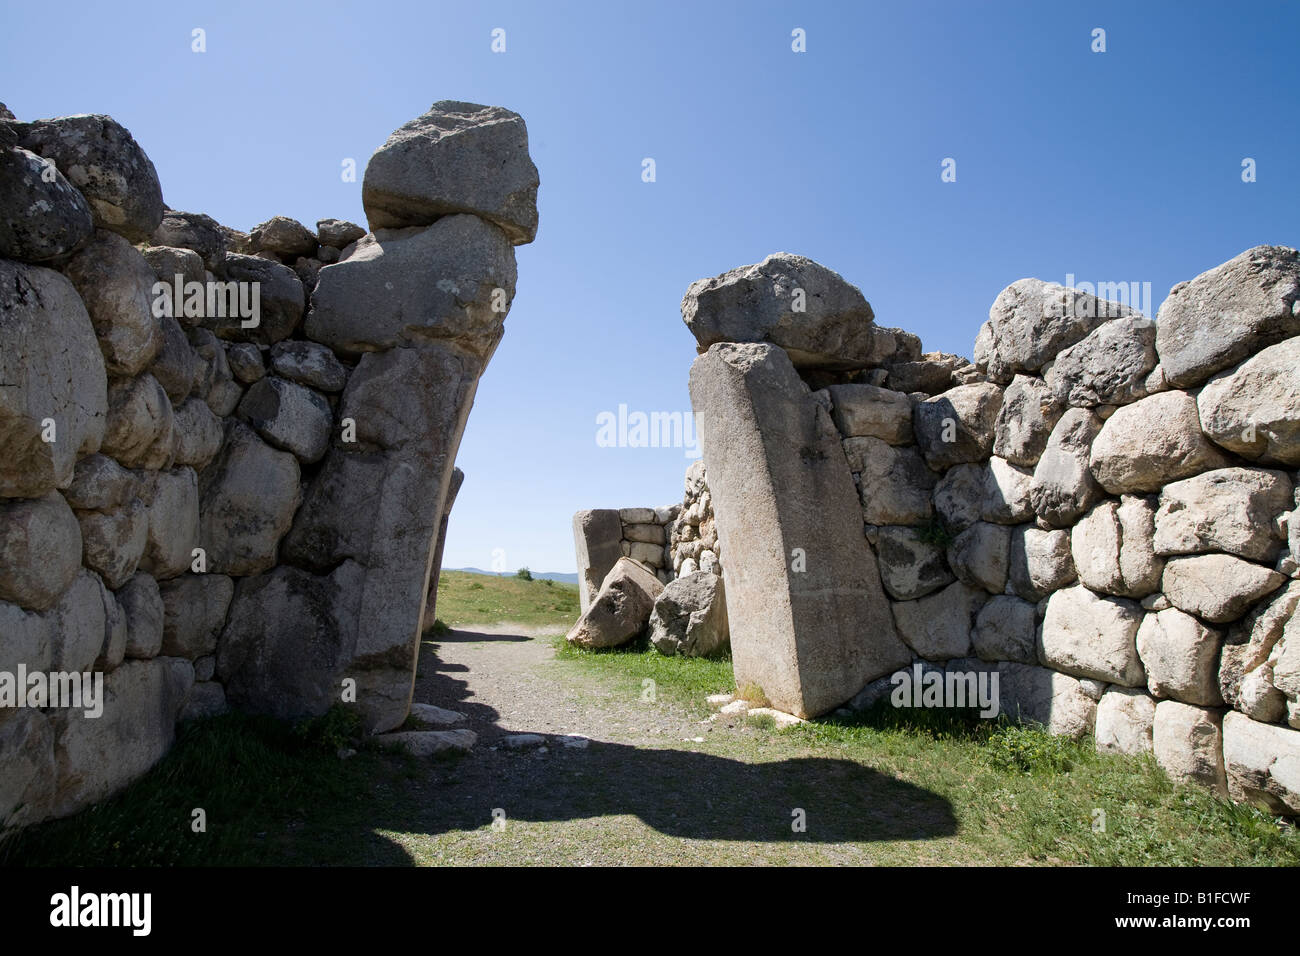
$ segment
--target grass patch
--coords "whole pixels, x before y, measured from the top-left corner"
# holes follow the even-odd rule
[[[636,688],[638,693],[645,694],[652,685],[656,699],[667,699],[685,706],[693,712],[707,711],[706,696],[734,691],[731,657],[699,658],[679,656],[667,657],[656,651],[646,637],[642,637],[622,647],[587,650],[571,645],[561,637],[554,640],[557,659],[577,663],[586,669],[612,679],[625,688]]]
[[[445,571],[440,574],[437,593],[437,615],[447,628],[462,628],[507,622],[556,631],[567,631],[580,614],[578,585],[515,576],[503,577],[457,571]]]

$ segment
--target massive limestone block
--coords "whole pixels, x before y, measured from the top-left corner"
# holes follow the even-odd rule
[[[895,632],[874,558],[863,534],[860,507],[833,423],[825,408],[815,401],[784,351],[770,344],[718,344],[695,361],[690,376],[691,403],[698,417],[724,570],[736,683],[760,687],[775,708],[803,717],[819,715],[847,700],[869,681],[905,664],[912,656]]]
[[[539,222],[536,203],[540,177],[529,155],[527,129],[521,116],[504,108],[453,101],[438,101],[429,111],[398,128],[370,159],[363,178],[362,201],[371,229],[426,226],[445,216],[466,212],[499,226],[514,245],[533,242]]]
[[[147,473],[141,477],[141,496],[148,508],[148,531],[146,547],[139,567],[160,580],[177,576],[189,568],[194,558],[193,549],[200,545],[200,486],[196,473],[190,467],[179,467],[163,471]]]
[[[1152,502],[1142,497],[1126,496],[1121,501],[1107,500],[1097,505],[1074,526],[1071,533],[1071,550],[1080,581],[1095,592],[1140,599],[1159,589],[1165,562],[1155,554],[1152,543],[1156,510]]]
[[[1011,591],[1028,601],[1037,602],[1059,589],[1067,586],[1077,579],[1077,570],[1073,562],[1070,531],[1062,529],[1046,531],[1030,526],[1020,526],[1013,530],[1008,574]]]
[[[107,408],[107,384],[103,361],[89,316],[71,283],[55,271],[0,259],[0,383],[0,449],[0,497],[39,497],[56,487],[65,487],[71,482],[77,457],[97,451],[103,438]],[[48,419],[54,420],[54,441],[46,441]]]
[[[358,225],[346,220],[330,218],[317,220],[317,238],[320,245],[342,250],[365,235],[366,231]]]
[[[1226,623],[1241,617],[1257,600],[1274,591],[1287,580],[1284,576],[1273,570],[1230,555],[1208,554],[1171,558],[1166,564],[1162,581],[1162,590],[1174,606],[1213,623]]]
[[[53,604],[74,579],[80,567],[82,548],[82,537],[75,515],[59,492],[51,492],[41,498],[0,500],[0,600],[11,601],[30,610],[45,610]]]
[[[505,234],[495,226],[471,215],[450,215],[425,228],[384,231],[361,239],[351,257],[321,270],[305,326],[307,336],[343,354],[353,355],[397,345],[415,345],[451,339],[486,362],[501,338],[505,313],[514,296],[517,274],[514,251]]]
[[[17,827],[46,818],[55,778],[53,734],[47,714],[41,710],[25,709],[13,713],[0,723],[0,766],[5,770],[0,776],[0,827]]]
[[[1220,712],[1170,700],[1157,702],[1153,727],[1153,750],[1157,762],[1171,778],[1181,782],[1198,784],[1207,787],[1222,797],[1228,796],[1223,756],[1222,729],[1223,718]]]
[[[225,347],[210,330],[202,328],[187,329],[187,336],[200,362],[195,384],[195,394],[206,402],[213,413],[219,417],[224,417],[233,413],[243,393],[241,388],[234,382]]]
[[[403,722],[410,700],[433,549],[457,452],[482,366],[481,362],[449,347],[431,344],[364,355],[351,376],[340,403],[339,415],[356,423],[355,442],[336,441],[321,464],[283,546],[283,559],[321,574],[349,558],[361,567],[359,633],[351,637],[354,657],[346,666],[366,673],[368,689],[357,698],[369,726],[379,733]]]
[[[619,646],[634,638],[646,628],[656,601],[665,588],[652,571],[631,558],[620,557],[602,583],[587,609],[566,635],[567,642],[583,648],[601,648]]]
[[[750,343],[769,342],[784,349],[797,368],[851,369],[868,367],[879,357],[873,311],[861,292],[838,274],[805,257],[777,252],[755,265],[741,267],[691,284],[681,303],[681,316],[697,341],[701,354],[716,343]]]
[[[982,464],[967,463],[952,466],[934,486],[933,503],[945,529],[953,535],[964,531],[981,518],[985,509],[985,500],[987,493],[987,467]],[[923,516],[913,520],[924,520]]]
[[[51,670],[83,673],[90,669],[114,637],[113,631],[117,610],[114,598],[97,575],[82,568],[76,575],[72,583],[47,613],[51,628],[52,640]]]
[[[987,661],[1012,661],[1036,665],[1036,612],[1033,604],[1010,595],[998,595],[991,598],[979,611],[971,637],[977,657]]]
[[[289,336],[302,320],[306,296],[302,283],[294,270],[280,263],[262,257],[228,253],[224,260],[224,271],[227,281],[244,284],[251,291],[253,283],[257,283],[258,315],[256,325],[244,326],[254,318],[238,314],[240,309],[225,308],[226,317],[205,315],[202,324],[224,340],[252,342],[261,345],[275,344]]]
[[[1258,350],[1300,333],[1300,254],[1293,248],[1261,245],[1244,252],[1233,259],[1173,288],[1158,314],[1156,346],[1164,372],[1171,384],[1183,388],[1199,384],[1216,372],[1233,365]]]
[[[1218,685],[1219,654],[1223,636],[1221,632],[1203,624],[1194,617],[1176,608],[1170,608],[1156,613],[1147,613],[1137,634],[1137,649],[1147,675],[1147,687],[1156,697],[1173,698],[1190,704],[1216,706],[1222,703]]]
[[[1027,278],[1015,281],[1000,293],[990,309],[988,322],[982,327],[976,341],[974,358],[976,366],[998,383],[1009,383],[1017,372],[1035,372],[1108,319],[1130,315],[1131,309],[1119,303],[1104,301],[1084,292],[1036,279]]]
[[[17,605],[6,601],[0,601],[0,634],[4,634],[4,640],[0,642],[0,672],[15,674],[19,663],[25,664],[29,671],[45,671],[49,669],[52,658],[54,642],[61,638],[54,633],[49,615],[26,611]]]
[[[178,466],[187,465],[200,472],[210,463],[220,450],[225,435],[221,420],[213,413],[207,403],[197,398],[190,398],[174,409],[174,464]]]
[[[1164,555],[1224,552],[1252,560],[1271,564],[1285,544],[1276,519],[1293,506],[1293,484],[1285,472],[1233,467],[1217,470],[1167,485],[1160,495],[1160,507],[1155,519],[1155,549]]]
[[[274,447],[291,452],[304,464],[316,463],[323,457],[329,445],[333,423],[331,409],[326,398],[314,390],[275,376],[267,376],[250,387],[238,407],[238,415],[257,431],[259,435]]]
[[[1207,435],[1217,444],[1247,458],[1267,464],[1300,465],[1300,340],[1299,336],[1262,350],[1235,368],[1222,372],[1207,383],[1196,398],[1202,425]]]
[[[190,249],[168,246],[149,245],[142,248],[141,253],[154,272],[156,279],[174,286],[177,275],[181,276],[182,284],[193,282],[204,283],[206,279],[203,258],[196,252]],[[184,325],[195,325],[199,320],[197,316],[185,316],[182,309],[181,314],[174,317]]]
[[[152,311],[151,289],[155,281],[154,271],[130,242],[113,232],[98,230],[92,240],[69,260],[62,270],[76,288],[86,307],[98,339],[108,375],[133,376],[145,369],[154,359],[163,345],[163,331]]]
[[[1223,718],[1223,753],[1229,792],[1234,800],[1253,803],[1272,813],[1300,816],[1300,731],[1258,722],[1235,712],[1228,712]]]
[[[916,404],[914,409],[913,426],[917,442],[930,468],[941,471],[955,464],[981,461],[989,457],[994,442],[995,426],[1002,402],[1002,389],[992,383],[982,382],[960,386]]]
[[[83,547],[82,560],[85,566],[99,573],[111,589],[119,589],[135,572],[147,546],[149,521],[147,506],[139,500],[133,500],[101,511],[77,511],[76,516],[81,532]]]
[[[230,576],[213,573],[183,575],[160,583],[159,588],[163,609],[161,654],[193,660],[214,653],[236,588]]]
[[[904,525],[924,522],[932,513],[931,491],[935,485],[936,476],[926,466],[919,452],[913,447],[895,448],[880,438],[858,437],[843,440],[842,447],[851,474],[857,474],[861,504],[861,517],[866,523],[884,525]]]
[[[924,539],[916,528],[903,526],[886,526],[877,530],[876,551],[883,586],[891,598],[900,601],[909,601],[923,597],[952,582],[955,578],[948,566],[943,548]]]
[[[1085,513],[1104,494],[1089,468],[1089,458],[1094,441],[1103,427],[1101,419],[1089,409],[1071,408],[1064,413],[1051,432],[1046,448],[1037,463],[1030,489],[1030,499],[1036,514],[1054,526],[1068,525]]]
[[[346,386],[348,371],[331,350],[317,343],[300,340],[291,340],[277,343],[269,350],[272,369],[276,374],[299,384],[328,393],[340,392]]]
[[[152,375],[145,373],[137,377],[112,379],[108,389],[108,406],[105,430],[101,447],[103,452],[129,468],[156,469],[170,467],[175,451],[174,410],[165,390]]]
[[[1014,720],[1043,724],[1051,734],[1078,738],[1092,732],[1096,723],[1097,702],[1085,693],[1080,681],[1073,677],[1044,667],[1012,662],[1002,662],[997,665],[1002,713]]]
[[[1152,752],[1156,702],[1141,689],[1112,686],[1106,690],[1098,703],[1095,728],[1096,748],[1098,752],[1137,755]]]
[[[123,505],[137,496],[136,476],[130,471],[121,467],[115,460],[105,455],[93,454],[80,459],[75,466],[72,482],[64,492],[64,496],[72,508],[82,510],[107,510]]]
[[[1016,524],[1033,520],[1035,515],[1032,501],[1033,473],[1031,469],[1013,464],[995,455],[989,459],[983,473],[983,489],[981,515],[983,520],[999,524]]]
[[[128,628],[128,637],[125,648],[125,657],[137,659],[151,659],[159,654],[163,641],[164,619],[164,606],[158,584],[152,576],[138,572],[115,595],[126,616]]]
[[[579,579],[580,610],[586,611],[605,577],[622,555],[620,547],[622,528],[618,511],[614,509],[595,509],[576,512],[573,519],[573,527]]]
[[[289,217],[277,215],[253,227],[249,234],[250,245],[254,252],[267,252],[286,257],[311,256],[315,254],[318,243],[316,234],[307,229],[303,224]]]
[[[1096,595],[1085,587],[1076,585],[1056,592],[1049,599],[1039,639],[1040,661],[1045,665],[1078,677],[1107,681],[1129,687],[1144,686],[1146,681],[1136,644],[1136,637],[1143,615],[1141,607],[1133,601]]]
[[[995,425],[994,454],[1014,464],[1031,467],[1036,465],[1047,446],[1049,437],[1065,408],[1045,382],[1038,377],[1017,374],[1005,389],[1002,403]]]
[[[132,242],[143,242],[159,226],[164,210],[160,183],[154,166],[127,129],[107,115],[79,115],[15,124],[20,146],[53,161],[58,168],[89,202],[96,227],[116,232]]]
[[[217,458],[204,472],[199,483],[200,505],[200,542],[206,553],[209,571],[233,575],[260,574],[275,565],[280,539],[288,532],[301,499],[299,464],[293,455],[270,447],[244,424],[233,421],[227,424],[225,442]]]
[[[13,148],[0,150],[0,232],[0,258],[39,263],[61,257],[86,242],[93,233],[92,211],[81,193],[67,181],[54,165],[27,150]]]
[[[51,722],[55,731],[55,791],[49,801],[49,816],[62,817],[103,799],[144,774],[169,750],[174,738],[176,720],[193,684],[193,669],[189,662],[168,657],[144,661],[127,661],[104,677],[104,711],[98,718],[88,718],[82,710],[51,711]]]
[[[1291,582],[1253,610],[1229,629],[1223,646],[1219,667],[1219,689],[1227,704],[1257,720],[1274,721],[1282,719],[1286,704],[1284,695],[1275,687],[1268,673],[1272,667],[1273,653],[1300,604],[1300,582]]]
[[[438,529],[427,590],[425,608],[421,626],[421,632],[428,630],[436,619],[437,588],[442,567],[445,544],[450,515],[465,477],[462,470],[456,466],[453,471],[448,488],[445,502]]]
[[[1157,362],[1155,346],[1156,329],[1153,322],[1139,314],[1103,323],[1077,343],[1062,351],[1045,376],[1047,385],[1061,402],[1070,406],[1092,407],[1100,405],[1124,405],[1148,395],[1147,379]]]
[[[223,273],[227,247],[227,237],[221,226],[208,215],[167,209],[149,240],[151,245],[188,249],[200,255],[206,269],[219,275]]]
[[[1158,491],[1165,484],[1229,464],[1226,457],[1209,441],[1201,430],[1196,401],[1185,391],[1171,391],[1153,395],[1117,410],[1104,424],[1092,445],[1090,465],[1093,476],[1111,494]]]
[[[914,601],[894,602],[891,606],[895,624],[900,635],[910,648],[925,659],[939,661],[966,657],[970,654],[972,629],[976,615],[988,597],[984,592],[957,581],[937,593]]]
[[[977,521],[954,539],[947,552],[948,562],[958,579],[972,587],[981,588],[994,594],[1001,594],[1005,587],[1008,573],[1011,531],[1008,527]]]
[[[158,320],[162,344],[148,370],[163,387],[173,404],[180,404],[190,395],[203,368],[201,361],[190,344],[184,330],[176,319],[166,316]]]
[[[907,445],[913,442],[912,419],[912,399],[906,394],[865,384],[831,385],[828,390],[833,403],[832,417],[841,434],[846,437],[872,437],[884,440],[892,445]]]

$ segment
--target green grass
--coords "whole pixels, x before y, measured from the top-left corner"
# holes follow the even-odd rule
[[[567,631],[579,616],[578,585],[546,580],[526,580],[517,576],[503,577],[456,571],[443,571],[439,578],[436,613],[438,619],[453,629],[510,622],[546,630]]]
[[[643,694],[648,690],[647,680],[653,681],[653,690],[656,698],[664,698],[680,705],[692,712],[707,712],[706,696],[719,693],[734,693],[735,688],[730,656],[708,659],[661,655],[643,635],[639,640],[617,648],[583,649],[572,646],[561,637],[554,640],[557,660],[575,662],[612,680],[616,688]]]

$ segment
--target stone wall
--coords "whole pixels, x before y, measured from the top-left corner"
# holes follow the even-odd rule
[[[1258,247],[1173,289],[1156,322],[1087,293],[1034,279],[1018,280],[998,295],[975,344],[975,361],[922,351],[913,335],[875,326],[873,310],[856,288],[811,260],[783,254],[690,286],[681,310],[701,349],[690,380],[720,545],[737,686],[754,686],[781,709],[805,718],[851,702],[860,708],[889,695],[893,671],[912,665],[964,674],[997,671],[1002,710],[1070,735],[1094,734],[1098,750],[1153,754],[1170,773],[1286,814],[1300,812],[1300,473],[1300,256],[1288,247]]]
[[[287,718],[321,714],[337,701],[355,705],[372,733],[400,726],[409,711],[422,614],[453,465],[478,380],[501,337],[516,281],[514,246],[535,236],[537,179],[521,117],[500,108],[445,101],[395,132],[366,168],[362,199],[372,231],[330,218],[312,230],[281,216],[239,233],[204,215],[167,209],[153,164],[128,131],[109,117],[79,115],[24,124],[0,107],[0,474],[0,676],[49,671],[103,676],[102,714],[91,716],[36,696],[0,706],[0,826],[66,815],[112,793],[148,769],[171,745],[176,721],[237,707]]]

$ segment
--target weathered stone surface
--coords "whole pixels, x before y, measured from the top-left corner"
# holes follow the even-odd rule
[[[257,324],[245,327],[243,323],[252,321],[252,316],[244,317],[228,307],[225,316],[204,315],[202,325],[224,340],[252,342],[261,345],[270,345],[288,337],[302,320],[305,303],[303,284],[294,270],[276,261],[256,256],[227,254],[223,263],[227,282],[258,284],[258,307]],[[378,297],[371,302],[372,309],[384,299]]]
[[[148,510],[142,501],[133,500],[98,511],[78,511],[76,515],[82,538],[82,561],[84,565],[100,574],[109,588],[118,589],[136,572],[148,541]]]
[[[207,270],[220,273],[226,256],[227,246],[227,237],[222,227],[207,215],[167,209],[164,213],[160,222],[150,238],[151,245],[189,249],[200,255]]]
[[[81,568],[57,602],[46,614],[51,626],[52,643],[51,670],[68,672],[84,672],[90,669],[112,637],[112,629],[117,608],[112,593],[107,590],[98,575]]]
[[[514,295],[517,274],[513,249],[502,230],[473,216],[450,215],[427,228],[367,235],[349,258],[321,270],[305,326],[307,336],[345,355],[446,339],[486,361],[501,338],[506,310]],[[374,308],[375,302],[385,302],[382,312]]]
[[[1012,719],[1045,725],[1050,733],[1077,738],[1093,732],[1096,720],[1097,702],[1085,692],[1082,682],[1071,676],[1042,667],[1012,662],[1002,662],[997,665],[1002,712]]]
[[[1230,555],[1208,554],[1173,558],[1167,561],[1162,581],[1162,591],[1176,607],[1214,623],[1225,623],[1239,618],[1253,604],[1285,583],[1286,578],[1275,571]]]
[[[238,415],[257,431],[259,435],[274,447],[291,452],[304,464],[320,461],[328,447],[332,430],[332,414],[328,401],[320,393],[277,376],[267,376],[251,386],[238,407]]]
[[[1071,532],[1063,529],[1047,531],[1028,526],[1021,526],[1013,530],[1009,563],[1009,578],[1011,589],[1015,594],[1028,601],[1037,602],[1078,579],[1072,555]]]
[[[872,437],[884,440],[892,445],[907,445],[913,442],[912,419],[912,402],[907,394],[864,384],[832,385],[828,390],[833,401],[832,417],[838,430],[844,437]]]
[[[635,637],[644,629],[649,621],[655,602],[665,588],[654,575],[632,559],[620,557],[604,580],[588,608],[566,635],[568,642],[584,648],[614,647],[623,644]]]
[[[1072,407],[1063,414],[1051,432],[1047,445],[1036,466],[1030,489],[1030,498],[1036,513],[1054,526],[1068,525],[1085,513],[1104,494],[1090,469],[1090,455],[1094,442],[1103,428],[1102,420],[1091,410]]]
[[[161,221],[163,210],[162,192],[155,168],[128,130],[108,116],[80,114],[16,125],[20,146],[53,161],[64,176],[76,187],[89,203],[96,227],[111,230],[134,242],[146,240]]]
[[[981,515],[983,520],[999,524],[1016,524],[1032,520],[1035,516],[1031,493],[1033,485],[1033,470],[1015,465],[995,455],[989,459],[983,471],[983,489]]]
[[[1201,430],[1195,399],[1185,392],[1172,391],[1154,395],[1118,410],[1107,420],[1093,443],[1090,462],[1092,473],[1103,487],[1112,494],[1157,491],[1165,484],[1228,464],[1227,459],[1205,436]]]
[[[1194,617],[1176,608],[1171,608],[1155,613],[1147,613],[1137,633],[1137,649],[1147,675],[1147,686],[1153,695],[1163,698],[1173,698],[1190,704],[1217,706],[1223,703],[1218,687],[1219,654],[1223,637],[1222,633],[1203,624]]]
[[[981,461],[991,455],[997,418],[1002,405],[1002,389],[988,382],[960,386],[916,404],[914,408],[913,427],[917,443],[929,467],[940,471],[956,464]]]
[[[249,385],[263,378],[267,372],[259,347],[251,343],[234,343],[227,348],[226,357],[233,376],[242,384]],[[287,343],[277,343],[277,348]]]
[[[63,268],[63,272],[75,286],[85,305],[99,342],[108,375],[137,375],[150,364],[163,346],[163,332],[158,320],[153,316],[151,291],[155,278],[153,270],[138,251],[125,239],[113,232],[98,230],[91,241],[73,256]]]
[[[1233,365],[1250,354],[1300,332],[1300,254],[1294,249],[1275,246],[1261,246],[1245,251],[1233,259],[1173,288],[1161,307],[1158,318],[1156,345],[1164,372],[1171,384],[1178,387],[1195,386],[1216,372]]]
[[[452,730],[420,731],[404,731],[383,734],[375,738],[376,745],[394,747],[416,757],[425,757],[448,751],[469,751],[477,741],[477,735],[469,729],[460,728]]]
[[[0,601],[0,634],[4,634],[4,640],[0,642],[0,672],[15,674],[19,663],[25,664],[29,671],[48,671],[52,658],[54,641],[62,638],[54,633],[49,616],[40,613],[26,611],[16,604],[6,601]]]
[[[149,659],[158,656],[163,642],[164,606],[159,590],[159,585],[151,575],[137,572],[115,595],[126,615],[128,627],[128,636],[125,653],[127,658]]]
[[[56,711],[50,720],[55,729],[56,791],[50,803],[50,816],[66,816],[113,793],[144,774],[168,751],[174,738],[176,719],[193,684],[193,672],[190,663],[169,658],[156,658],[149,661],[128,661],[104,677],[104,713],[98,718],[87,718],[81,710]]]
[[[80,567],[82,548],[81,532],[75,516],[60,493],[51,492],[41,498],[29,499],[0,500],[0,600],[10,601],[30,610],[44,610],[52,606],[74,579]]]
[[[984,522],[976,522],[954,539],[947,552],[948,562],[957,578],[971,587],[981,588],[994,594],[1001,594],[1006,586],[1009,561],[1011,528]]]
[[[1036,612],[1033,604],[1010,595],[998,595],[991,598],[979,611],[971,637],[977,657],[987,661],[1013,661],[1028,664],[1036,664]]]
[[[879,528],[876,545],[876,552],[883,586],[888,595],[895,600],[906,601],[923,597],[952,582],[955,577],[948,568],[943,548],[924,540],[918,530],[911,527],[888,526]]]
[[[289,340],[275,344],[270,351],[271,366],[276,374],[305,386],[329,393],[342,391],[347,382],[347,370],[330,349],[317,343],[301,340]]]
[[[211,331],[203,328],[189,328],[185,332],[200,361],[200,368],[196,377],[195,394],[204,400],[215,415],[222,417],[232,414],[243,394],[242,389],[234,382],[224,346]]]
[[[1213,471],[1167,485],[1160,495],[1160,507],[1155,519],[1155,550],[1164,555],[1224,552],[1271,565],[1285,543],[1277,525],[1277,517],[1293,507],[1293,484],[1284,472],[1232,467]]]
[[[362,201],[371,229],[425,226],[451,214],[468,213],[498,225],[516,246],[534,240],[538,223],[536,204],[539,177],[528,151],[527,129],[521,116],[504,108],[453,101],[439,101],[422,115],[398,128],[370,159],[363,178]]]
[[[444,727],[453,725],[466,720],[466,714],[433,705],[424,703],[411,703],[410,716],[413,722],[430,726]]]
[[[1141,607],[1134,602],[1119,598],[1098,596],[1083,586],[1077,585],[1054,592],[1049,599],[1039,638],[1039,660],[1045,665],[1075,676],[1107,681],[1129,687],[1145,686],[1146,679],[1136,645],[1136,637],[1143,615]]]
[[[1153,747],[1156,761],[1172,779],[1186,783],[1195,783],[1209,788],[1222,797],[1228,796],[1223,756],[1222,713],[1166,699],[1156,704],[1153,732]]]
[[[24,148],[0,149],[0,194],[6,198],[0,213],[0,258],[39,263],[58,258],[72,251],[88,240],[93,233],[92,211],[81,193],[66,180],[56,167]]]
[[[175,450],[174,411],[166,392],[152,375],[145,373],[135,378],[112,379],[108,389],[108,406],[105,429],[101,446],[103,452],[129,468],[158,469],[170,467]]]
[[[135,475],[109,457],[98,453],[81,458],[75,466],[72,482],[63,493],[71,508],[105,510],[122,505],[136,496],[137,491]]]
[[[1074,526],[1071,535],[1071,550],[1080,581],[1095,592],[1139,599],[1159,590],[1164,563],[1154,552],[1152,543],[1156,510],[1150,500],[1134,496],[1125,496],[1122,501],[1106,500],[1097,505]]]
[[[365,229],[349,221],[330,218],[317,221],[317,238],[321,246],[327,246],[342,250],[352,243],[362,238],[366,233]]]
[[[220,683],[213,681],[195,682],[178,717],[178,722],[215,717],[228,711],[224,689]]]
[[[222,574],[207,573],[183,575],[160,583],[159,589],[163,607],[163,621],[161,654],[193,660],[214,653],[233,597],[235,586],[232,578]]]
[[[850,369],[867,367],[878,359],[873,312],[860,291],[834,272],[805,257],[777,252],[755,265],[741,267],[712,278],[698,280],[690,285],[681,303],[682,318],[697,341],[701,354],[716,343],[750,343],[769,342],[785,350],[796,368]]]
[[[958,581],[939,592],[914,601],[894,602],[891,606],[896,626],[900,635],[910,648],[923,658],[938,661],[967,657],[970,652],[973,621],[988,596],[981,591]]]
[[[147,474],[141,478],[141,495],[149,510],[147,543],[139,568],[160,580],[174,577],[188,570],[194,558],[193,549],[201,544],[199,520],[200,509],[199,482],[193,468],[181,467]]]
[[[165,316],[157,320],[162,344],[153,362],[149,365],[148,370],[163,387],[171,401],[176,405],[184,401],[193,390],[197,379],[203,369],[199,357],[195,354],[181,325],[173,318]]]
[[[977,367],[999,383],[1010,382],[1016,372],[1035,372],[1108,319],[1128,315],[1132,310],[1118,303],[1101,300],[1089,294],[1037,279],[1020,279],[1000,293],[990,309],[989,318],[976,340],[974,360]]]
[[[1221,653],[1218,676],[1219,690],[1227,704],[1255,719],[1267,722],[1281,720],[1286,706],[1285,696],[1274,685],[1270,673],[1275,649],[1300,604],[1300,582],[1290,582],[1229,629]]]
[[[693,364],[690,381],[692,405],[697,412],[725,577],[736,683],[760,687],[774,707],[803,718],[823,713],[848,699],[869,681],[907,662],[911,656],[894,631],[875,560],[863,534],[861,511],[830,415],[813,398],[784,351],[768,344],[715,344]],[[798,573],[790,567],[796,547],[806,559]]]
[[[596,509],[576,512],[573,519],[573,526],[579,581],[580,611],[586,611],[604,579],[622,555],[620,548],[622,529],[618,511],[613,509]]]
[[[157,280],[175,286],[176,276],[181,276],[182,285],[191,282],[204,283],[206,279],[203,259],[198,253],[190,249],[168,246],[151,246],[141,248],[141,254],[152,269]],[[188,317],[183,314],[183,309],[177,311],[174,307],[172,312],[181,311],[174,317],[184,325],[193,325],[197,323],[197,317]]]
[[[625,525],[647,524],[655,522],[655,516],[654,509],[648,508],[620,508],[619,513],[620,521]]]
[[[190,466],[200,473],[212,460],[221,449],[224,433],[221,421],[211,410],[207,403],[197,398],[192,398],[177,406],[174,412],[174,464],[178,466]]]
[[[273,216],[268,220],[253,227],[249,234],[250,245],[254,253],[263,251],[286,257],[311,256],[315,253],[318,243],[316,235],[310,231],[301,223],[289,217],[281,216]]]
[[[216,459],[203,473],[199,486],[201,506],[199,536],[201,545],[206,551],[209,571],[233,575],[260,574],[275,565],[279,540],[288,532],[301,499],[299,465],[294,455],[270,447],[243,423],[229,422],[226,428],[225,442]]]
[[[879,438],[859,437],[843,440],[842,445],[851,473],[859,475],[858,483],[862,518],[867,523],[885,525],[891,524],[904,525],[924,522],[932,513],[931,490],[935,487],[936,476],[926,466],[918,450],[910,447],[896,448]]]
[[[1217,444],[1247,458],[1267,464],[1300,465],[1300,340],[1300,335],[1264,349],[1235,368],[1224,371],[1210,380],[1197,396],[1197,405],[1204,432]]]
[[[1148,395],[1147,378],[1157,362],[1155,346],[1156,328],[1151,320],[1136,314],[1103,323],[1078,342],[1061,352],[1045,376],[1046,383],[1061,402],[1073,407],[1092,407],[1100,405],[1124,405]]]
[[[677,578],[666,585],[655,601],[649,621],[651,643],[664,655],[711,656],[729,647],[729,635],[724,586],[722,577],[703,571]]]
[[[1031,466],[1036,464],[1046,448],[1050,436],[1064,409],[1045,382],[1038,377],[1017,374],[1005,389],[1002,403],[995,425],[994,454],[1016,465]]]
[[[53,736],[48,717],[41,710],[25,709],[13,713],[8,719],[0,722],[0,764],[5,771],[0,777],[0,826],[17,827],[42,820],[46,816],[55,778]]]
[[[1095,728],[1096,748],[1098,752],[1134,755],[1152,752],[1153,746],[1153,727],[1155,719],[1156,703],[1144,690],[1113,686],[1106,690],[1098,703]]]
[[[1300,815],[1300,731],[1257,722],[1235,712],[1228,712],[1223,718],[1223,751],[1229,794],[1235,800],[1253,803],[1272,813],[1291,815]]]
[[[98,451],[103,437],[107,407],[105,375],[103,361],[91,322],[72,283],[55,271],[0,259],[0,383],[0,396],[0,497],[39,497],[55,487],[66,487],[71,480],[78,456]],[[45,441],[47,418],[55,421],[55,441]]]
[[[942,521],[943,528],[953,535],[962,532],[980,519],[984,512],[985,500],[987,492],[987,468],[982,464],[967,463],[951,467],[935,485],[933,499],[934,507]]]

